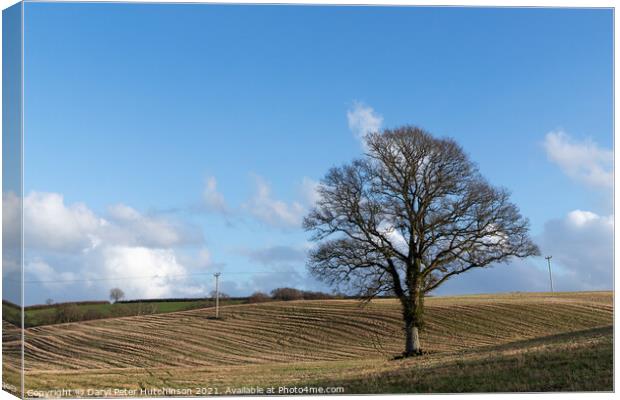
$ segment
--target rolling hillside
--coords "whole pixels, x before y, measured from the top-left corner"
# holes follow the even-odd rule
[[[385,373],[406,376],[413,369],[449,361],[479,360],[482,355],[514,354],[526,348],[548,351],[553,346],[574,346],[607,343],[610,339],[613,314],[612,294],[608,292],[495,295],[428,298],[427,303],[427,324],[421,339],[426,356],[399,362],[389,360],[402,351],[403,342],[399,305],[395,300],[378,300],[364,307],[352,300],[281,302],[223,307],[221,320],[213,320],[213,308],[146,316],[118,318],[38,327],[26,329],[26,386],[35,389],[50,389],[65,385],[69,387],[79,386],[140,388],[148,385],[177,387],[215,381],[221,385],[250,384],[317,383],[339,377],[351,387],[366,391],[370,377]],[[3,342],[10,362],[17,362],[19,342],[6,335]]]

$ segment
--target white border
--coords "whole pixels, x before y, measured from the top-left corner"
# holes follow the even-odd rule
[[[389,1],[371,0],[313,0],[309,1],[291,0],[278,2],[273,0],[250,0],[238,1],[230,0],[208,1],[180,0],[132,0],[131,3],[199,3],[222,4],[274,4],[353,5],[398,6],[447,6],[492,7],[563,7],[586,8],[615,8],[615,2],[608,0],[542,0],[538,1],[526,0],[506,0],[496,1],[474,0],[470,1],[466,0],[426,0],[422,1],[410,0],[393,0]],[[440,400],[457,398],[474,399],[482,396],[487,399],[530,399],[540,396],[549,399],[604,399],[613,398],[614,394],[604,393],[547,393],[543,394],[485,394],[445,395],[426,395]],[[413,395],[365,395],[364,398],[371,399],[414,397]],[[614,155],[616,151],[615,130],[615,116],[618,112],[615,96],[617,89],[617,82],[614,78]],[[614,25],[614,77],[617,71],[616,54],[616,44],[618,40],[618,33]],[[615,250],[620,240],[614,233],[614,271],[619,257]],[[2,10],[19,2],[16,0],[0,0]],[[317,398],[323,396],[277,396],[284,399]],[[616,195],[618,181],[614,180],[614,218],[618,199]],[[0,390],[0,400],[16,398],[6,392]],[[618,359],[618,345],[614,342],[614,361]],[[22,80],[22,131],[24,110],[23,105],[23,77]],[[618,374],[614,363],[614,383],[617,382]],[[60,2],[77,2],[82,3],[88,1],[62,0]],[[344,395],[337,398],[354,398],[359,396]],[[618,276],[614,272],[614,289],[618,280]],[[614,295],[614,310],[618,309],[618,303]],[[247,397],[226,397],[230,399],[241,399]],[[0,19],[0,45],[1,41],[1,17]],[[615,337],[615,312],[614,314],[614,339]],[[22,47],[24,38],[22,25]],[[166,399],[159,396],[156,400]],[[39,1],[37,0],[25,0],[29,2]],[[1,154],[1,140],[0,142],[0,156]],[[22,9],[22,19],[24,14]],[[0,217],[2,212],[0,207]]]

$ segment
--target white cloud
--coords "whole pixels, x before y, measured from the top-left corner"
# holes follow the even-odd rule
[[[259,220],[273,226],[280,227],[299,227],[306,211],[303,205],[295,201],[289,203],[273,198],[269,184],[261,176],[255,176],[256,192],[252,198],[242,206],[243,208]]]
[[[140,245],[150,247],[169,247],[183,244],[194,243],[198,243],[202,241],[201,233],[189,226],[183,226],[176,222],[157,217],[143,215],[136,210],[128,206],[122,204],[118,204],[108,208],[109,221],[99,233],[107,243],[111,243]]]
[[[363,141],[364,137],[369,133],[379,131],[383,122],[383,117],[379,114],[371,107],[361,102],[355,101],[352,106],[347,112],[347,117],[349,129],[351,130],[358,140]]]
[[[601,216],[589,211],[575,210],[569,213],[562,219],[556,219],[546,222],[544,231],[539,240],[541,249],[544,255],[552,255],[552,262],[566,287],[559,286],[557,290],[568,290],[611,289],[613,281],[613,236],[614,226],[613,215],[607,216]]]
[[[385,237],[392,247],[400,251],[408,251],[408,243],[407,241],[400,231],[399,231],[392,225],[386,222],[381,222],[378,228],[379,232]]]
[[[127,277],[140,279],[127,279],[119,283],[130,298],[157,298],[171,296],[186,279],[187,270],[181,265],[177,261],[174,251],[170,249],[157,249],[142,247],[113,246],[103,249],[102,272],[107,278]]]
[[[45,262],[39,259],[36,259],[29,262],[25,265],[25,273],[29,274],[33,276],[42,283],[45,287],[57,290],[72,283],[71,281],[76,279],[77,275],[72,272],[59,272]]]
[[[223,264],[213,262],[213,258],[211,252],[205,247],[198,247],[200,248],[185,249],[183,252],[179,251],[177,255],[177,261],[182,265],[188,268],[188,269],[204,273],[206,268],[214,268],[222,265]]]
[[[567,217],[567,221],[570,226],[578,228],[582,228],[589,225],[593,224],[608,225],[608,229],[609,228],[613,229],[613,216],[606,217],[602,217],[590,211],[574,210],[569,213]]]
[[[215,212],[223,213],[225,214],[229,212],[229,210],[223,195],[217,190],[217,181],[215,177],[210,176],[206,178],[205,185],[203,192],[203,200],[205,207],[208,211]]]
[[[289,202],[274,198],[270,184],[262,177],[252,173],[255,189],[255,193],[238,207],[232,207],[226,202],[223,194],[218,190],[216,177],[208,177],[205,182],[201,204],[198,209],[221,214],[225,217],[228,222],[248,214],[266,224],[277,227],[296,227],[301,225],[302,219],[308,208],[312,207],[320,198],[317,190],[319,183],[308,177],[303,177],[301,181],[296,187],[297,199]]]
[[[43,247],[54,250],[72,251],[81,250],[90,246],[92,240],[90,235],[98,232],[106,226],[106,221],[98,217],[82,203],[76,203],[69,206],[65,206],[63,196],[56,193],[32,192],[24,198],[24,247]]]
[[[543,256],[551,255],[554,289],[558,291],[609,290],[613,288],[613,230],[614,226],[613,215],[602,216],[590,211],[575,210],[568,213],[562,218],[550,220],[545,224],[543,233],[534,239],[540,247]],[[453,278],[435,292],[441,295],[475,293],[487,293],[517,291],[550,291],[550,284],[546,260],[542,257],[524,259],[514,259],[507,265],[497,265],[490,268],[476,269]]]
[[[200,243],[202,239],[201,233],[195,228],[159,217],[143,215],[131,207],[121,204],[109,207],[107,218],[100,217],[82,203],[65,204],[63,196],[57,193],[32,192],[24,198],[24,229],[25,245],[29,248],[69,252],[88,251],[101,245],[129,245],[153,247],[168,247],[192,243]],[[13,220],[15,214],[19,215],[19,203],[8,197],[4,208]],[[17,209],[8,211],[7,204]]]
[[[57,290],[65,284],[48,281],[78,280],[83,283],[71,282],[76,290],[92,290],[88,296],[102,296],[109,287],[119,285],[132,298],[157,297],[194,293],[203,289],[195,284],[188,284],[190,270],[179,261],[180,246],[203,244],[202,234],[192,227],[157,216],[147,216],[124,204],[110,206],[104,219],[81,203],[66,204],[61,194],[32,192],[24,200],[24,213],[26,250],[25,259],[25,272],[33,276],[43,287],[52,291],[53,297],[63,296]],[[211,263],[210,254],[206,248],[200,247],[193,256],[187,258],[187,266],[204,268]],[[16,207],[19,216],[19,202],[5,196],[9,200],[6,204]],[[58,272],[50,265],[63,265],[65,272]],[[106,284],[96,285],[95,281],[103,280]],[[10,216],[16,210],[8,210]]]
[[[611,188],[613,185],[613,154],[612,150],[601,147],[590,139],[579,142],[573,139],[563,131],[557,131],[548,133],[543,144],[549,159],[558,165],[566,175],[578,181],[594,187]]]

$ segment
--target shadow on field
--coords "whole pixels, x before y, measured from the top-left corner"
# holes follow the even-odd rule
[[[589,329],[550,335],[536,338],[526,339],[499,345],[485,346],[483,350],[490,351],[495,351],[518,350],[530,347],[553,344],[564,341],[570,342],[572,340],[587,338],[592,339],[610,335],[613,335],[613,325],[600,327]]]
[[[460,352],[410,358],[393,361],[394,370],[347,380],[322,382],[318,385],[344,387],[347,394],[366,393],[434,393],[526,392],[575,391],[613,391],[613,325],[597,328],[553,335],[494,346],[487,346]]]

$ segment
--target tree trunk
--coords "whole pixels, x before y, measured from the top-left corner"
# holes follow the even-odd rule
[[[408,357],[422,354],[422,350],[420,344],[419,337],[419,333],[418,326],[412,321],[405,321],[405,339],[406,339],[404,356]]]
[[[415,277],[408,281],[408,286],[412,292],[411,296],[404,296],[400,298],[403,306],[403,314],[405,337],[405,350],[402,356],[407,357],[421,355],[422,351],[419,339],[419,330],[422,326],[423,318],[423,307],[424,303],[423,292],[420,291],[419,282]]]

